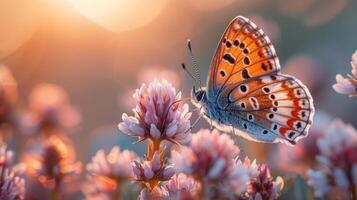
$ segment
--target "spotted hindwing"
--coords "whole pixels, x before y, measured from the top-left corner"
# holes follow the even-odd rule
[[[287,75],[277,74],[279,75],[268,75],[243,83],[239,84],[229,93],[228,98],[230,103],[227,109],[230,113],[236,113],[242,117],[248,123],[240,128],[252,135],[256,135],[254,139],[262,141],[268,140],[266,135],[271,135],[269,140],[287,142],[290,144],[295,144],[298,139],[307,135],[308,129],[312,122],[312,118],[314,111],[311,95],[306,87],[299,81],[295,78]],[[253,127],[260,127],[260,133],[258,134],[251,132],[258,129]]]

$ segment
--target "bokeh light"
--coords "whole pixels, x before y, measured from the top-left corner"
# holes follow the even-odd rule
[[[78,12],[92,20],[99,25],[111,31],[116,32],[126,31],[132,29],[137,28],[146,24],[157,17],[166,5],[168,0],[145,1],[135,0],[125,1],[127,0],[67,0]]]

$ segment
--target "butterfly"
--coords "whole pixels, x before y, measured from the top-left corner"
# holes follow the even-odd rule
[[[314,112],[313,100],[306,86],[301,83],[298,79],[280,72],[280,64],[275,50],[268,36],[250,20],[242,16],[238,16],[230,22],[219,43],[215,54],[211,62],[207,83],[207,87],[201,87],[200,89],[192,88],[191,100],[194,105],[201,110],[202,115],[216,128],[223,131],[233,130],[234,133],[247,139],[259,142],[273,143],[280,142],[291,145],[295,145],[298,140],[306,136],[311,125]]]

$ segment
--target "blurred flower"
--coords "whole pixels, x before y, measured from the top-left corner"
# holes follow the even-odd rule
[[[211,132],[204,129],[193,135],[191,143],[189,147],[181,147],[179,151],[172,151],[172,161],[176,166],[178,171],[188,175],[192,175],[195,179],[201,181],[218,183],[225,180],[230,174],[234,166],[234,158],[238,156],[240,149],[234,145],[234,141],[226,134],[219,134],[217,130]]]
[[[61,189],[61,186],[65,187],[65,184],[70,183],[77,179],[81,172],[81,163],[75,161],[75,153],[73,148],[69,140],[63,136],[53,135],[45,139],[42,139],[32,147],[34,148],[24,156],[24,162],[27,167],[27,173],[31,176],[35,178],[46,188],[53,190],[57,190]]]
[[[255,159],[252,164],[251,164],[249,159],[247,157],[243,162],[239,160],[233,164],[234,166],[229,174],[229,176],[220,184],[219,185],[219,189],[221,193],[227,196],[232,196],[230,197],[239,196],[245,190],[247,189],[247,184],[251,178],[256,176],[258,172],[258,167],[256,164]]]
[[[60,87],[56,85],[44,83],[43,84],[37,85],[30,94],[29,99],[29,115],[25,119],[25,123],[30,127],[32,127],[32,132],[37,132],[44,129],[49,128],[71,128],[79,124],[81,119],[80,115],[77,110],[73,108],[70,104],[68,96],[66,92]]]
[[[245,166],[249,169],[251,169],[250,174],[251,178],[248,184],[248,187],[246,191],[242,193],[239,199],[243,200],[260,199],[265,199],[274,200],[278,199],[279,196],[282,189],[284,185],[284,181],[281,177],[277,177],[274,181],[270,173],[270,171],[266,164],[257,165],[254,160],[252,164],[249,159],[246,158],[243,164]]]
[[[122,116],[123,122],[119,123],[119,129],[129,135],[137,137],[141,140],[149,138],[153,141],[158,141],[159,144],[161,140],[167,140],[176,143],[185,143],[190,140],[191,134],[187,131],[190,127],[190,120],[191,114],[188,110],[188,105],[184,104],[178,103],[181,99],[181,93],[176,94],[176,90],[165,80],[160,82],[156,80],[147,86],[143,84],[140,89],[136,90],[134,97],[137,104],[134,110],[134,116],[128,116],[125,112]]]
[[[320,153],[316,158],[319,164],[318,170],[310,170],[306,173],[309,178],[308,184],[315,188],[315,196],[322,196],[328,192],[332,187],[336,186],[344,191],[352,188],[352,193],[357,184],[357,158],[356,154],[357,150],[357,132],[352,126],[344,124],[341,120],[335,120],[328,128],[325,135],[317,141],[317,143]]]
[[[17,101],[17,83],[12,74],[5,66],[0,65],[0,128],[1,128],[0,132],[1,136],[0,137],[3,138],[7,136],[9,131],[9,127],[16,125],[16,121],[15,104]]]
[[[326,132],[326,127],[328,127],[332,120],[332,117],[328,114],[324,112],[318,111],[314,116],[314,122],[313,126],[309,130],[309,134],[308,139],[303,140],[292,148],[286,145],[278,145],[278,153],[273,153],[272,156],[273,162],[276,163],[276,167],[283,170],[288,172],[293,175],[296,173],[305,174],[307,169],[311,167],[315,166],[316,162],[315,161],[316,156],[320,153],[317,144],[317,140],[322,137],[323,137]]]
[[[160,155],[159,152],[155,152],[152,159],[143,161],[141,163],[137,161],[134,161],[133,172],[134,170],[135,180],[140,181],[142,181],[148,188],[152,189],[156,186],[159,181],[166,181],[170,179],[175,173],[175,168],[171,165],[165,165],[162,160],[163,158],[163,154]]]
[[[23,179],[15,175],[14,172],[9,169],[5,167],[1,166],[0,169],[0,199],[9,200],[20,200],[24,199],[25,193],[25,184]]]
[[[91,176],[89,176],[85,179],[87,180],[82,184],[82,190],[86,200],[109,200],[111,199],[111,195],[110,192],[104,191],[103,190],[102,179],[99,183],[98,181],[95,177]],[[109,186],[106,183],[105,188],[106,188]],[[110,187],[110,188],[114,188],[112,187]],[[112,184],[115,185],[117,184]]]
[[[168,191],[164,189],[159,187],[155,187],[154,189],[150,190],[146,188],[142,189],[137,199],[140,200],[169,200],[172,198],[169,195]]]
[[[183,199],[188,200],[192,200],[196,197],[198,192],[200,189],[200,184],[197,182],[192,178],[184,174],[180,173],[181,174],[177,174],[170,179],[169,181],[165,182],[164,181],[163,187],[167,192],[172,200],[179,200]]]
[[[0,142],[0,167],[7,167],[12,164],[13,160],[13,152],[7,149],[7,144],[3,143],[5,142]]]
[[[176,175],[172,177],[169,181],[165,182],[164,183],[161,187],[156,187],[152,190],[151,191],[147,189],[146,188],[141,191],[139,196],[138,199],[143,200],[159,199],[160,200],[192,200],[197,199],[197,193],[200,187],[200,186],[194,179],[187,176],[183,174],[176,174]]]
[[[357,74],[356,70],[357,66],[357,51],[355,51],[355,52],[352,56],[352,62],[351,60],[352,70],[352,75],[348,74],[346,78],[339,74],[336,75],[336,79],[337,83],[333,85],[333,89],[337,92],[343,94],[348,94],[350,97],[355,96],[357,95]]]
[[[119,189],[121,182],[129,180],[133,178],[133,172],[131,166],[133,161],[137,158],[135,153],[128,150],[120,151],[119,147],[115,145],[107,156],[103,149],[99,150],[93,158],[91,163],[87,164],[87,168],[90,178],[91,182],[95,182],[97,187],[99,191],[104,192],[113,192]]]
[[[283,74],[284,73],[289,74],[294,76],[303,82],[309,89],[313,93],[319,92],[324,85],[325,79],[324,81],[325,74],[326,72],[324,67],[322,67],[320,62],[316,58],[306,54],[298,54],[296,55],[295,55],[287,61],[282,69]]]
[[[13,164],[12,163],[13,159],[13,152],[8,150],[7,146],[4,142],[0,142],[0,199],[12,200],[23,199],[24,199],[25,188],[24,185],[24,180],[16,175],[20,172],[9,165]]]

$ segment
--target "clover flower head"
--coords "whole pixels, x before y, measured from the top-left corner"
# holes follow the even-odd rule
[[[147,160],[140,162],[136,160],[137,161],[134,161],[133,169],[135,178],[133,178],[137,181],[141,181],[146,184],[147,184],[147,187],[153,189],[155,185],[156,186],[159,181],[166,181],[171,179],[171,178],[175,173],[175,168],[171,165],[166,165],[163,161],[163,154],[158,153],[160,152],[155,152],[152,159],[151,160]]]
[[[17,83],[12,74],[6,67],[0,64],[0,129],[0,139],[4,139],[5,138],[9,135],[11,134],[13,126],[14,126],[18,123],[16,113],[15,103],[17,102],[17,98],[18,94],[17,89]]]
[[[108,155],[105,154],[104,150],[99,150],[93,158],[91,163],[87,164],[86,168],[93,181],[97,183],[98,188],[102,191],[110,191],[114,190],[119,187],[117,186],[124,181],[130,180],[133,176],[133,171],[131,166],[133,161],[138,158],[134,152],[128,150],[120,151],[119,146],[114,146]]]
[[[328,128],[325,135],[319,139],[318,138],[317,144],[320,153],[316,158],[318,165],[318,170],[308,170],[307,175],[309,179],[308,184],[315,188],[315,195],[321,197],[330,191],[331,188],[336,186],[339,188],[344,190],[357,185],[357,157],[355,153],[357,150],[357,131],[352,126],[344,124],[341,120],[335,120]]]
[[[20,199],[20,200],[24,199],[25,193],[25,184],[23,179],[15,175],[15,174],[11,169],[1,166],[0,169],[0,199],[12,200],[16,200]]]
[[[341,94],[348,94],[350,97],[355,96],[357,95],[357,51],[352,55],[352,59],[351,64],[352,68],[351,75],[349,73],[346,78],[339,74],[336,75],[336,81],[337,83],[333,85],[333,89],[337,92]]]
[[[198,192],[200,189],[200,184],[196,181],[193,178],[181,173],[174,175],[171,179],[163,184],[163,188],[166,190],[170,197],[170,199],[177,200],[185,199],[187,200],[192,199],[192,200],[196,197]]]
[[[236,145],[235,147],[234,141],[226,134],[221,134],[215,130],[211,132],[208,130],[202,130],[197,133],[193,135],[191,143],[189,147],[183,147],[178,151],[172,151],[172,161],[179,172],[194,176],[196,179],[211,182],[222,181],[229,176],[230,171],[231,172],[234,162],[234,158],[238,156],[240,150]]]
[[[43,83],[36,86],[32,91],[29,96],[29,106],[28,104],[29,113],[24,118],[24,124],[29,127],[33,129],[31,133],[38,131],[44,128],[72,128],[79,124],[81,117],[79,113],[70,103],[69,98],[67,94],[64,89],[54,84]]]
[[[284,145],[279,145],[278,152],[279,156],[275,156],[274,158],[279,168],[285,171],[293,173],[299,172],[301,174],[305,174],[306,170],[310,167],[316,165],[315,157],[319,154],[319,150],[317,144],[317,140],[322,137],[326,132],[326,127],[328,127],[332,121],[332,117],[328,114],[324,112],[317,112],[314,117],[314,124],[309,130],[309,139],[303,140],[294,146],[294,148]]]
[[[154,200],[152,199],[159,200],[169,200],[172,198],[169,195],[168,191],[163,188],[157,187],[156,187],[151,190],[147,188],[142,189],[137,199],[140,200]]]
[[[133,110],[135,116],[128,116],[125,112],[122,116],[123,122],[119,123],[118,127],[123,132],[131,136],[137,137],[141,140],[149,138],[153,140],[167,140],[172,142],[181,144],[186,143],[190,140],[191,134],[187,131],[190,127],[190,120],[191,114],[188,110],[188,104],[181,104],[181,93],[176,93],[176,91],[169,82],[156,80],[148,85],[143,84],[135,93],[133,96],[136,102],[136,106]]]
[[[30,176],[34,177],[46,188],[52,189],[60,186],[65,183],[69,183],[73,180],[76,180],[79,176],[81,172],[82,166],[81,162],[75,162],[75,152],[68,138],[61,136],[52,135],[48,138],[42,139],[34,145],[33,149],[31,149],[29,153],[24,156],[24,162],[27,167],[27,171]]]
[[[276,200],[279,196],[282,189],[284,185],[284,180],[280,177],[278,177],[274,180],[267,165],[265,164],[257,165],[255,161],[251,162],[247,157],[243,163],[243,164],[250,172],[250,180],[248,183],[247,190],[241,194],[239,199],[243,200],[248,199],[267,199]]]
[[[7,145],[6,143],[2,142],[0,142],[0,167],[6,166],[4,167],[11,165],[13,161],[14,153],[12,151],[8,150]]]

